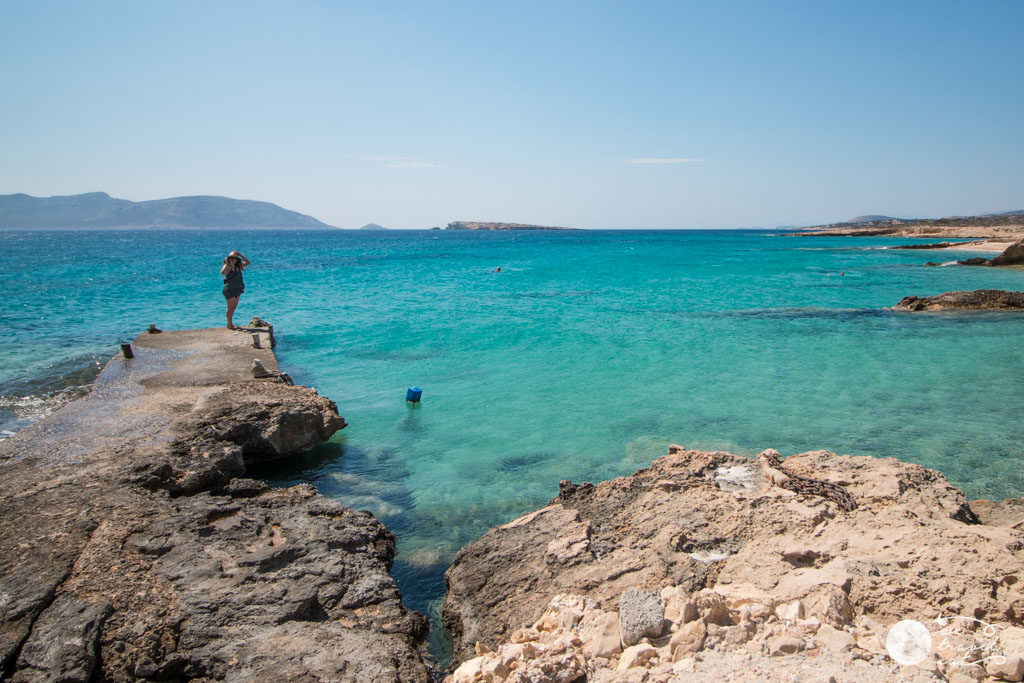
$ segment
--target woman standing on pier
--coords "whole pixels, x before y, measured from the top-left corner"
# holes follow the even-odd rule
[[[227,328],[232,330],[237,329],[233,322],[233,315],[238,304],[239,298],[244,291],[244,284],[242,274],[242,270],[252,263],[238,251],[232,251],[224,260],[220,271],[224,278],[223,294],[226,300],[227,308],[226,312]]]

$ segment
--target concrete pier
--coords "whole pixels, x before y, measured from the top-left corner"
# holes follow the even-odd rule
[[[252,377],[254,359],[271,373],[280,371],[265,330],[205,329],[142,334],[132,342],[134,358],[112,357],[88,394],[0,443],[0,680],[168,680],[181,679],[282,680],[302,675],[310,680],[430,680],[424,654],[427,619],[405,608],[388,571],[395,551],[393,535],[368,513],[354,511],[318,495],[310,485],[276,490],[245,475],[254,463],[284,458],[319,444],[345,425],[333,402],[308,388]],[[254,349],[253,332],[262,336]]]

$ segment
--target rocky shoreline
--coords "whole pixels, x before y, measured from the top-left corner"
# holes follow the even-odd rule
[[[934,470],[895,460],[811,452],[781,460],[772,450],[751,458],[675,447],[647,469],[597,485],[564,481],[551,504],[494,529],[459,551],[447,572],[443,618],[455,641],[450,681],[566,681],[771,680],[1021,680],[1024,676],[1024,499],[970,502]],[[112,358],[89,394],[0,444],[0,680],[245,680],[432,681],[440,677],[426,645],[427,619],[404,605],[390,572],[396,540],[372,515],[339,505],[305,485],[276,490],[246,476],[253,466],[306,450],[345,426],[333,402],[310,389],[281,383],[268,336],[254,349],[248,333],[198,329],[141,336],[133,342],[136,359]],[[899,666],[886,642],[891,628],[907,618],[931,629],[935,646],[912,665]],[[974,625],[940,642],[943,618],[967,618]],[[988,648],[1000,656],[979,662],[958,661],[957,652]],[[980,290],[962,293],[991,304],[1007,292]],[[904,302],[902,310],[930,310],[930,301]],[[254,356],[265,367],[260,380],[248,370]]]
[[[1000,214],[932,219],[898,219],[878,216],[876,220],[863,220],[812,226],[790,234],[809,236],[891,236],[921,238],[956,238],[989,239],[1012,242],[1024,239],[1024,212],[1017,211]]]
[[[345,426],[334,403],[310,389],[276,382],[277,365],[264,331],[262,349],[253,348],[250,335],[220,329],[142,335],[134,341],[135,359],[112,358],[90,393],[0,444],[0,678],[13,681],[86,680],[251,680],[430,681],[431,673],[426,647],[427,619],[405,607],[389,571],[395,554],[394,536],[372,516],[325,499],[307,485],[278,490],[244,476],[252,465],[304,451]],[[255,380],[248,365],[258,358],[270,377]]]
[[[548,680],[556,681],[791,680],[801,677],[817,680],[1020,680],[1024,670],[1024,597],[1020,585],[1024,563],[1024,500],[970,502],[936,471],[890,458],[852,457],[818,451],[792,456],[780,464],[771,450],[754,460],[722,452],[693,451],[676,446],[649,468],[597,485],[562,482],[559,495],[546,507],[492,530],[460,551],[445,576],[449,589],[443,612],[455,638],[455,681]],[[886,641],[891,627],[902,620],[917,620],[932,631],[934,646],[903,668],[893,660]],[[997,656],[976,664],[957,658],[988,644]],[[970,625],[942,641],[942,616]],[[992,632],[977,625],[994,624]]]

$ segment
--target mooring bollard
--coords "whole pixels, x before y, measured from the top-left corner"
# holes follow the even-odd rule
[[[124,358],[129,359],[135,358],[130,344],[131,343],[125,342],[120,343],[121,348]]]
[[[407,391],[406,400],[408,402],[415,403],[419,403],[421,399],[422,391],[419,387],[408,387]]]
[[[269,323],[267,330],[269,335],[270,345],[272,349],[276,346],[276,341],[274,336],[273,325]]]
[[[252,333],[253,348],[259,349],[262,348],[261,345],[259,333]]]

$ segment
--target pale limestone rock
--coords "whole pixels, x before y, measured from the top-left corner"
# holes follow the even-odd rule
[[[775,615],[782,621],[794,622],[805,617],[804,606],[800,600],[793,600],[793,601],[777,605],[774,611]]]
[[[609,658],[621,652],[621,639],[618,614],[614,612],[598,614],[591,621],[580,624],[579,635],[583,643],[582,652],[589,658],[595,658],[600,657]]]
[[[589,548],[590,524],[584,522],[570,525],[564,528],[563,534],[549,542],[546,549],[545,564],[566,566],[577,564],[590,556]]]
[[[676,586],[666,586],[661,591],[661,596],[664,606],[664,618],[676,624],[683,623],[683,616],[684,608],[688,601],[689,597],[688,593],[680,587]]]
[[[696,662],[692,656],[686,656],[674,663],[672,669],[673,673],[679,675],[691,673],[695,672]]]
[[[509,639],[509,643],[525,643],[539,640],[540,636],[539,632],[531,627],[527,628],[518,629],[512,633]]]
[[[951,682],[956,676],[961,676],[968,680],[975,681],[981,681],[987,678],[987,674],[984,667],[976,663],[958,666],[950,666],[949,671],[954,673],[950,678]]]
[[[832,583],[826,583],[818,586],[802,600],[811,605],[810,609],[806,610],[807,616],[817,617],[822,622],[839,629],[851,622],[854,612],[848,596],[839,585]]]
[[[735,626],[722,627],[721,642],[731,648],[742,645],[750,639],[756,629],[753,623],[748,621]]]
[[[669,650],[674,661],[678,661],[682,658],[699,651],[703,648],[707,634],[707,627],[701,619],[686,624],[674,633],[669,642]]]
[[[586,600],[582,596],[570,595],[556,595],[551,600],[543,615],[535,623],[533,627],[536,631],[541,632],[563,631],[574,627],[581,622],[586,605]]]
[[[988,675],[1001,680],[1017,682],[1024,680],[1024,657],[1020,654],[1005,654],[1003,657],[995,658],[985,663],[985,669]]]
[[[812,635],[817,632],[822,625],[821,621],[816,617],[812,616],[804,619],[798,619],[795,623],[796,630],[805,635]]]
[[[849,650],[856,646],[856,640],[853,635],[845,631],[837,629],[827,624],[823,624],[818,630],[815,636],[815,640],[825,649],[837,652],[844,652]]]
[[[770,637],[767,641],[768,653],[773,656],[777,656],[791,654],[804,650],[805,644],[803,638],[793,635],[779,635]]]
[[[629,647],[625,649],[619,659],[619,663],[617,667],[618,671],[624,671],[631,668],[647,666],[645,665],[658,654],[657,649],[646,643],[641,643]]]
[[[951,515],[962,514],[963,496],[933,471],[889,459],[855,458],[820,452],[787,458],[786,467],[794,473],[847,486],[862,507],[844,514],[823,498],[768,488],[763,480],[751,492],[728,492],[707,484],[719,468],[741,464],[729,454],[686,451],[659,460],[650,469],[597,486],[563,483],[557,504],[544,513],[513,528],[492,530],[492,546],[478,570],[488,588],[462,614],[464,629],[490,620],[518,639],[537,638],[538,666],[575,651],[586,662],[588,681],[669,680],[682,674],[671,666],[698,652],[697,675],[722,657],[764,658],[766,653],[785,654],[787,638],[796,651],[815,646],[809,655],[778,659],[764,671],[767,680],[788,680],[783,674],[814,663],[843,680],[885,680],[899,673],[914,681],[936,674],[934,660],[901,671],[888,657],[884,644],[888,626],[903,618],[926,618],[938,608],[955,613],[1021,614],[1024,601],[1019,580],[1019,562],[1007,548],[1024,537],[1024,531],[1014,526],[969,525]],[[612,608],[623,591],[632,586],[655,588],[672,635],[644,667],[616,671]],[[565,562],[572,543],[550,545],[562,531],[585,523],[590,524],[592,558],[571,566],[548,565],[546,556]],[[567,590],[584,593],[590,601],[579,622],[544,609],[551,596]],[[682,546],[675,548],[668,536],[698,545],[713,542],[731,555],[711,568],[693,562]],[[668,495],[657,482],[687,480],[685,496]],[[514,631],[543,612],[549,617],[542,630]],[[450,570],[454,593],[458,593],[459,572]],[[487,629],[473,631],[474,637],[486,638]]]
[[[977,679],[960,671],[956,671],[948,674],[948,683],[975,683]]]
[[[698,592],[694,597],[697,609],[706,624],[714,624],[723,626],[731,625],[733,621],[726,605],[721,595],[711,590],[706,590]]]

